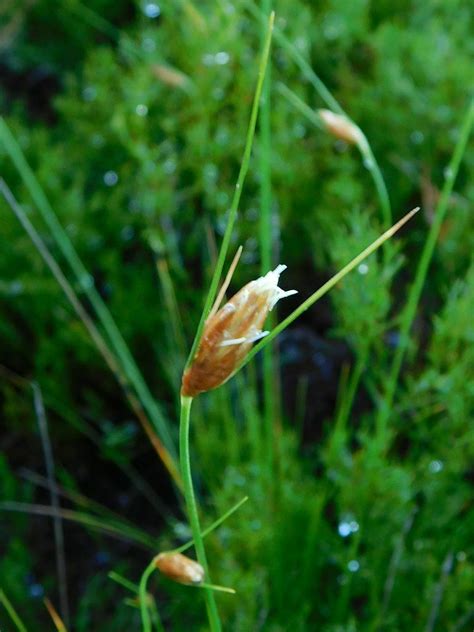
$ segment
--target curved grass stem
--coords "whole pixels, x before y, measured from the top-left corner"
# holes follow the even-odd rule
[[[362,156],[363,162],[364,165],[371,175],[380,204],[383,223],[384,228],[388,228],[392,222],[392,213],[390,199],[382,173],[373,153],[370,145],[364,133],[359,128],[361,135],[361,139],[358,144],[358,148]]]
[[[343,116],[352,121],[351,117],[345,112],[343,108],[309,64],[298,49],[284,34],[277,26],[274,30],[275,40],[288,55],[298,67],[305,78],[314,88],[321,99],[329,109],[338,114]],[[362,135],[366,143],[361,143],[359,147],[364,159],[364,163],[369,171],[374,182],[381,206],[384,227],[388,228],[392,222],[392,215],[389,197],[381,171],[371,149],[366,137]],[[246,5],[254,17],[259,21],[264,22],[265,16],[259,9],[252,0],[247,0]]]
[[[385,228],[389,227],[392,221],[392,215],[390,199],[381,170],[376,160],[367,138],[361,129],[357,127],[360,134],[360,138],[356,144],[361,154],[364,167],[368,170],[374,183],[375,189],[380,205],[383,224]],[[317,113],[310,107],[297,95],[284,84],[280,82],[278,85],[279,92],[308,120],[319,129],[324,129],[320,118]],[[339,107],[338,112],[342,112],[344,117],[353,122],[343,110]]]
[[[153,559],[142,574],[139,585],[139,598],[140,612],[142,623],[142,632],[151,632],[152,626],[149,605],[149,596],[147,590],[147,586],[148,580],[156,568],[155,561],[155,557]]]

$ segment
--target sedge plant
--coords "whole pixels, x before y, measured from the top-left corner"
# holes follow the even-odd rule
[[[263,323],[275,300],[284,295],[277,284],[280,267],[265,275],[270,266],[271,241],[262,248],[262,276],[241,290],[239,300],[235,297],[219,310],[224,291],[216,296],[229,247],[245,177],[248,169],[252,145],[258,114],[260,98],[264,90],[264,79],[268,61],[273,21],[273,13],[266,28],[263,53],[243,158],[226,229],[209,291],[185,371],[181,401],[180,432],[180,459],[184,493],[193,539],[189,546],[194,545],[203,573],[197,584],[204,589],[211,630],[221,630],[221,625],[213,591],[220,588],[211,584],[203,539],[206,531],[201,531],[197,505],[193,487],[189,436],[191,407],[194,398],[201,392],[218,386],[231,377],[260,351],[265,349],[272,340],[333,287],[395,233],[418,209],[412,211],[359,254],[305,301],[269,333],[262,331]],[[157,566],[157,555],[147,568],[138,587],[140,605],[144,629],[148,629],[146,582]],[[243,327],[249,308],[248,300],[242,300],[243,289],[252,298],[260,297],[261,304],[256,300],[258,308],[252,315],[250,330],[244,328],[240,335],[225,336],[229,333],[229,323],[237,327]],[[262,223],[262,233],[268,237],[268,224],[270,203],[267,190],[261,194],[266,201],[261,205],[267,212]],[[211,384],[205,382],[209,377],[209,366],[224,361],[224,372],[217,366],[220,377]],[[121,342],[116,339],[114,351],[120,359],[120,365],[129,369]],[[140,400],[145,399],[136,376],[131,370],[132,380]],[[385,202],[385,219],[389,226],[389,203]],[[97,303],[99,316],[103,314],[101,305]],[[338,112],[333,102],[328,105]],[[260,338],[260,342],[252,347],[253,342]],[[3,129],[3,137],[8,139],[7,133]],[[261,121],[265,129],[265,116]],[[182,548],[173,552],[181,554]]]
[[[279,276],[286,266],[280,266],[256,280],[249,283],[220,309],[220,305],[230,280],[228,277],[218,295],[217,291],[237,214],[242,188],[248,168],[258,112],[259,103],[270,47],[274,13],[270,17],[259,73],[242,162],[228,219],[217,261],[195,339],[184,372],[181,393],[180,438],[180,460],[186,506],[197,558],[210,585],[204,589],[210,629],[214,632],[221,630],[221,623],[209,574],[209,568],[200,526],[199,514],[193,486],[190,451],[190,418],[193,399],[201,393],[216,388],[225,382],[298,317],[324,295],[346,275],[399,230],[419,209],[414,209],[395,225],[384,233],[307,299],[270,332],[261,331],[263,324],[270,311],[279,298],[295,294],[293,290],[286,292],[278,287]],[[147,580],[153,569],[151,565],[145,574]],[[252,348],[253,343],[260,339],[259,343]]]
[[[262,331],[263,324],[275,303],[282,297],[292,295],[295,291],[285,292],[278,287],[279,276],[286,266],[280,266],[248,284],[223,307],[219,309],[239,256],[239,252],[219,293],[218,289],[237,216],[243,186],[249,165],[270,50],[274,19],[273,11],[268,21],[242,161],[226,226],[209,289],[195,337],[186,365],[182,382],[179,440],[180,468],[186,508],[198,564],[202,572],[193,575],[197,581],[190,581],[186,573],[181,583],[195,585],[203,589],[211,632],[219,632],[222,628],[214,594],[215,590],[234,591],[212,584],[203,538],[208,531],[202,532],[193,484],[190,445],[191,408],[194,398],[201,393],[218,387],[231,377],[298,317],[323,296],[347,274],[397,232],[419,209],[414,209],[360,253],[298,307],[270,332]],[[160,566],[163,553],[153,558],[143,573],[138,589],[143,631],[147,632],[152,628],[146,587],[149,578],[157,568],[166,573]],[[265,210],[261,228],[268,231],[270,200],[268,187],[261,192]],[[268,265],[271,259],[271,239],[262,250],[262,260]],[[193,572],[197,569],[192,561],[183,562],[181,558],[176,558],[179,567],[189,565]],[[173,571],[167,575],[180,582],[179,573]],[[178,556],[189,544],[170,553]],[[265,126],[267,113],[263,118],[263,130]],[[264,136],[264,145],[270,140]],[[268,144],[265,155],[268,161]],[[267,376],[272,374],[267,367]]]

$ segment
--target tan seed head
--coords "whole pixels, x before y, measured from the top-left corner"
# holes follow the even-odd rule
[[[275,270],[269,272],[264,276],[247,284],[220,309],[209,317],[205,325],[202,337],[195,357],[184,373],[181,392],[183,396],[194,397],[200,393],[216,388],[228,380],[238,367],[254,343],[270,332],[261,330],[269,313],[279,299],[296,293],[295,290],[285,291],[278,287],[279,276],[287,267],[280,264]]]
[[[203,567],[197,562],[179,553],[169,552],[165,552],[159,554],[155,559],[155,563],[160,572],[172,580],[182,584],[191,585],[199,584],[203,582],[205,574]]]
[[[318,109],[318,113],[326,130],[330,132],[333,136],[350,144],[359,144],[363,138],[360,128],[346,117],[335,113],[330,110],[324,109]]]

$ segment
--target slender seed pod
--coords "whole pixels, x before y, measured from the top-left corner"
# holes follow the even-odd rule
[[[184,373],[181,392],[183,396],[192,397],[220,386],[230,378],[255,342],[270,332],[261,330],[269,313],[279,299],[296,293],[295,290],[285,291],[278,287],[279,276],[287,268],[283,264],[263,276],[247,284],[218,311],[210,315],[206,322],[198,349],[190,365]]]
[[[200,584],[204,581],[205,572],[202,566],[197,562],[179,553],[171,552],[162,552],[155,559],[155,564],[159,571],[170,579],[179,583],[189,585],[195,585]]]
[[[335,113],[330,110],[324,109],[320,109],[317,111],[326,130],[330,132],[333,136],[350,144],[354,144],[358,145],[362,140],[363,136],[359,127],[346,117]]]

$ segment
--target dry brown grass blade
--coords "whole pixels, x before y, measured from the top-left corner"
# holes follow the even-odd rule
[[[45,597],[43,601],[46,608],[54,624],[57,631],[60,632],[67,632],[67,629],[65,625],[54,606],[49,598]]]

